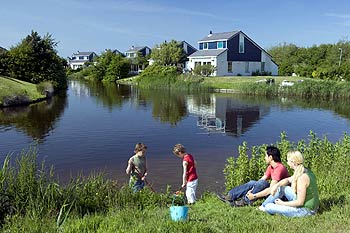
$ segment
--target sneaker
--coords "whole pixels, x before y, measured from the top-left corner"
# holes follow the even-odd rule
[[[217,194],[217,198],[224,202],[228,204],[231,204],[232,200],[227,196],[225,196],[221,194]]]
[[[242,199],[238,201],[235,201],[234,203],[236,208],[237,207],[243,207],[249,204],[247,203]]]
[[[265,208],[263,206],[259,206],[258,209],[259,210],[265,212]]]

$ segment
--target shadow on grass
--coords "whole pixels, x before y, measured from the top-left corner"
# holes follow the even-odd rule
[[[332,207],[336,206],[341,207],[345,204],[346,200],[345,195],[342,195],[338,197],[333,197],[325,199],[321,199],[320,202],[320,208],[318,212],[321,214],[324,212],[327,212],[332,210]]]

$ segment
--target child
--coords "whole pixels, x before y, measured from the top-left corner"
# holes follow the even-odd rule
[[[145,178],[147,175],[147,166],[145,154],[147,147],[145,144],[141,143],[137,143],[135,146],[134,155],[128,160],[128,164],[126,169],[126,173],[129,175],[130,174],[129,186],[132,187],[134,193],[135,192],[140,191],[145,185]]]
[[[185,147],[181,144],[176,144],[173,149],[173,153],[180,158],[182,158],[183,164],[183,176],[182,187],[183,189],[186,185],[186,195],[188,203],[188,204],[192,204],[195,203],[196,199],[196,190],[198,183],[198,177],[196,171],[196,163],[192,155],[187,153]]]

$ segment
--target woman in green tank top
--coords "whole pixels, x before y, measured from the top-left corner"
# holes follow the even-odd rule
[[[261,210],[271,214],[279,214],[290,217],[301,217],[315,214],[319,206],[319,198],[316,178],[312,171],[304,167],[303,163],[304,161],[303,155],[298,151],[292,151],[287,153],[288,164],[294,171],[293,176],[280,181],[271,188],[271,194],[259,208]],[[289,200],[283,202],[282,198]],[[289,184],[292,186],[285,186]]]

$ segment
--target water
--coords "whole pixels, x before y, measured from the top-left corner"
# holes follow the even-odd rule
[[[2,162],[7,153],[17,156],[22,149],[28,149],[32,144],[37,146],[39,160],[45,159],[45,163],[49,166],[53,165],[60,181],[63,183],[80,173],[87,175],[95,171],[104,171],[107,176],[121,183],[127,182],[128,177],[125,173],[128,158],[132,155],[134,145],[138,142],[144,142],[148,147],[147,154],[149,170],[148,180],[156,191],[164,191],[168,183],[176,190],[181,184],[182,167],[181,160],[172,154],[172,147],[177,143],[182,143],[198,162],[199,191],[224,191],[224,177],[222,172],[227,158],[238,154],[238,146],[247,141],[249,146],[274,143],[279,140],[281,131],[286,131],[289,140],[296,141],[306,139],[311,129],[320,137],[325,136],[332,141],[338,141],[344,133],[350,133],[350,108],[348,103],[320,102],[315,103],[288,99],[269,99],[215,93],[183,93],[171,91],[158,91],[142,90],[129,86],[105,85],[98,83],[87,83],[71,80],[67,93],[53,98],[50,102],[44,102],[27,107],[1,109],[0,114],[0,158]]]

